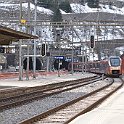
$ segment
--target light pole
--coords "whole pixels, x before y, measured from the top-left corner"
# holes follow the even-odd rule
[[[58,57],[58,77],[60,77],[60,59]]]
[[[22,40],[20,40],[19,43],[19,81],[22,81],[22,68],[23,70],[22,65]]]
[[[36,40],[34,40],[34,51],[33,64],[33,77],[35,80],[36,76]],[[36,28],[37,14],[37,0],[35,0],[35,9],[34,22],[35,22],[34,29],[34,33],[36,36]]]
[[[84,72],[84,46],[82,42],[82,48],[81,46],[82,50],[81,48],[82,54],[82,75]]]
[[[27,63],[26,76],[26,80],[29,80],[29,41],[28,39],[27,51],[27,55],[28,55],[27,59]],[[28,19],[30,22],[30,0],[28,0]],[[28,27],[27,32],[30,33],[30,27],[28,25],[27,29]]]
[[[62,29],[58,27],[57,29],[56,27],[57,35],[56,40],[58,44],[57,45],[59,54],[58,61],[58,77],[60,77],[60,63],[61,65],[60,60],[60,54],[61,46],[60,41],[61,31]]]
[[[47,72],[51,71],[49,69],[49,63],[50,57],[49,59],[50,55],[48,55],[47,56]],[[49,41],[48,43],[47,47],[48,45],[47,49],[47,53],[49,54]]]
[[[73,76],[74,70],[74,65],[73,67],[74,58],[74,54],[73,41],[73,26],[72,29],[72,68],[71,72]]]
[[[22,79],[22,40],[20,40],[19,43],[19,81],[23,80]],[[20,0],[20,17],[19,20],[21,24],[22,14],[22,0]],[[21,29],[20,28],[20,30],[21,30]]]

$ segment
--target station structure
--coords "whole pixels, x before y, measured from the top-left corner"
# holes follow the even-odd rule
[[[85,45],[89,45],[89,42],[86,42],[89,40],[82,41],[80,37],[74,28],[75,26],[78,27],[82,28],[83,27],[89,27],[87,28],[93,27],[93,30],[94,28],[96,33],[98,29],[106,29],[107,27],[112,28],[115,30],[120,26],[120,29],[123,29],[124,25],[123,20],[123,17],[120,15],[116,15],[122,19],[122,20],[117,20],[112,21],[113,15],[111,17],[110,14],[99,13],[99,17],[100,15],[102,19],[100,20],[91,20],[91,18],[87,18],[86,20],[80,21],[83,17],[83,20],[86,16],[86,14],[81,14],[77,16],[71,13],[69,18],[65,15],[63,15],[65,22],[51,22],[48,20],[49,21],[36,20],[36,9],[35,12],[35,20],[33,20],[33,21],[29,19],[25,20],[22,19],[21,21],[23,22],[20,23],[26,23],[25,27],[26,27],[29,32],[30,32],[28,28],[29,27],[31,26],[32,27],[36,26],[42,28],[42,27],[46,26],[51,27],[55,27],[56,29],[60,27],[67,27],[71,30],[68,31],[71,31],[72,41],[69,40],[65,38],[63,39],[58,38],[59,40],[66,41],[72,46],[72,51],[69,51],[69,57],[70,55],[73,60],[74,54],[73,44],[80,44],[81,46],[85,44]],[[91,120],[90,123],[88,120],[89,118],[93,120],[93,124],[97,124],[96,122],[97,118],[99,120],[98,112],[102,111],[101,110],[106,112],[110,120],[112,118],[114,121],[107,120],[108,123],[117,124],[119,121],[119,124],[124,123],[122,113],[123,115],[123,104],[122,100],[123,98],[124,100],[123,91],[122,89],[120,93],[120,90],[115,97],[116,98],[118,98],[118,101],[111,101],[112,102],[106,104],[111,105],[107,107],[105,106],[93,111],[92,112],[80,117],[76,119],[76,122],[74,119],[74,123],[82,123],[92,124]],[[23,39],[25,43],[26,42],[29,40],[39,39],[38,38],[38,36],[36,36],[26,33],[18,31],[2,26],[0,26],[0,45],[9,45],[13,42],[17,42],[19,46],[19,81],[23,81],[22,80],[23,67],[22,58],[22,45]],[[115,48],[120,46],[123,45],[124,41],[123,39],[115,39],[109,40],[107,39],[101,40],[97,37],[96,41],[95,42],[95,46],[94,50],[96,50],[98,54],[102,51],[99,50],[106,50],[106,52],[111,49],[113,51]],[[54,53],[58,56],[61,56],[61,51],[63,50],[64,52],[64,49],[61,49],[57,48]],[[74,42],[73,36],[75,33],[80,40],[80,42]],[[9,23],[19,23],[19,20],[13,21],[10,19]],[[94,17],[98,16],[98,12],[94,13],[93,13],[92,17]],[[13,80],[6,82],[7,83],[9,84],[13,82]],[[101,112],[101,116],[105,115],[106,113]],[[30,82],[35,86],[34,80]],[[104,21],[102,20],[104,16],[107,19]],[[49,80],[54,80],[56,75]],[[23,82],[24,86],[26,86],[26,82],[27,81]],[[106,20],[108,19],[106,15],[110,16],[109,20]],[[118,118],[115,122],[115,117],[119,117]],[[29,12],[27,17],[31,16]],[[59,76],[58,77],[57,80],[61,80]],[[92,119],[95,113],[95,119]],[[26,57],[29,58],[29,56],[27,53]],[[17,84],[17,81],[14,81],[15,84],[13,85]],[[21,82],[19,82],[20,86],[22,86]],[[20,18],[22,18],[22,16],[20,13]],[[35,28],[35,35],[36,33],[36,27]],[[41,82],[36,83],[39,85]],[[58,47],[60,47],[60,44],[58,44]],[[84,72],[83,76],[86,76]],[[118,103],[113,105],[114,102],[116,103]],[[59,71],[58,69],[58,75],[59,75]],[[82,118],[84,120],[81,122]],[[120,114],[115,114],[115,113],[119,113]],[[22,8],[21,6],[21,10],[22,12]],[[30,11],[30,7],[28,10]],[[68,49],[66,49],[67,51],[68,53]],[[44,81],[43,79],[42,77],[42,81]],[[110,112],[111,110],[113,113]],[[83,53],[82,56],[84,56]],[[108,114],[109,111],[110,114]],[[112,116],[112,117],[110,116],[111,114]],[[99,118],[102,119],[102,117]],[[105,124],[105,122],[102,123]],[[73,17],[76,16],[75,18]],[[57,52],[59,51],[60,53]],[[63,79],[64,80],[65,76]]]

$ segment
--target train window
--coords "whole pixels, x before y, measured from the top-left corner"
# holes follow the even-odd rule
[[[120,59],[118,58],[111,58],[110,61],[111,66],[119,66],[120,64]]]

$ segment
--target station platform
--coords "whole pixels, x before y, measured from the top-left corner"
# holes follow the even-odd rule
[[[33,76],[30,76],[28,81],[27,79],[26,81],[26,76],[25,78],[24,76],[22,81],[19,81],[19,77],[17,75],[12,77],[13,76],[6,78],[7,77],[1,78],[0,79],[0,89],[10,87],[10,88],[13,87],[31,87],[44,85],[48,84],[61,82],[70,80],[74,80],[84,78],[93,76],[94,74],[87,73],[83,73],[83,74],[80,72],[71,74],[68,72],[61,71],[61,73],[60,71],[58,76],[58,72],[47,73],[41,74],[42,73],[38,74],[37,75],[36,79],[33,79]]]
[[[122,88],[118,91],[115,93],[105,101],[98,107],[91,111],[78,117],[68,124],[124,124],[124,87]]]

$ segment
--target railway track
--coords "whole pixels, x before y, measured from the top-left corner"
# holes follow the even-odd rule
[[[101,78],[97,76],[93,76],[93,77],[81,79],[71,81],[67,81],[58,83],[52,84],[41,86],[25,88],[16,88],[9,90],[11,89],[7,90],[1,90],[0,93],[0,111],[2,111],[8,109],[14,108],[14,107],[26,104],[35,100],[37,100],[51,95],[66,91],[82,86],[87,85],[94,82],[95,81],[101,80]]]
[[[27,120],[21,121],[20,124],[33,124],[31,123],[38,124],[46,123],[59,124],[67,124],[72,120],[78,116],[85,113],[89,111],[98,105],[107,98],[115,92],[120,88],[123,86],[123,82],[119,79],[115,81],[117,82],[112,83],[114,82],[108,83],[108,84],[91,91],[92,92],[88,92],[84,95],[70,101],[58,106],[38,115],[31,118]]]

